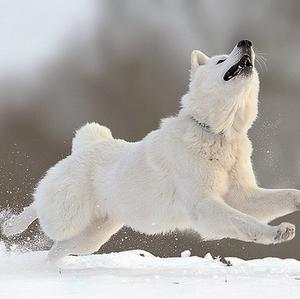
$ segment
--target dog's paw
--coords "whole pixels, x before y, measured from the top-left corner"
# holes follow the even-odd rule
[[[295,237],[295,225],[288,223],[281,223],[277,228],[276,234],[274,240],[275,243],[279,243],[291,240]]]

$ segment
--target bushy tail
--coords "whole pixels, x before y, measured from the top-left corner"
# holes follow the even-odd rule
[[[107,127],[101,126],[96,123],[88,123],[78,130],[77,129],[75,136],[72,141],[72,152],[83,146],[87,145],[93,142],[101,140],[113,139],[111,132]],[[33,204],[29,205],[31,206],[26,207],[22,213],[18,215],[14,215],[4,222],[2,226],[2,232],[5,236],[9,237],[14,235],[19,234],[26,230],[31,223],[38,217]]]
[[[96,141],[102,140],[113,139],[113,137],[110,130],[106,127],[93,122],[94,123],[88,123],[82,127],[78,130],[76,132],[75,136],[72,141],[72,151],[74,151],[81,147],[89,144]]]
[[[35,210],[33,206],[33,204],[29,205],[31,206],[26,207],[22,213],[18,215],[13,215],[2,224],[2,232],[5,236],[9,237],[14,235],[19,234],[26,230],[31,223],[36,219],[37,219],[37,215]]]

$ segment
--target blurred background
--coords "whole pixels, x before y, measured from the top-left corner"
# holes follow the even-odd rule
[[[36,184],[48,168],[70,153],[72,136],[75,129],[89,121],[95,121],[110,127],[114,136],[132,141],[138,140],[158,126],[161,118],[174,114],[178,111],[180,98],[187,90],[189,77],[190,55],[192,49],[200,49],[209,55],[229,53],[239,39],[251,39],[261,56],[259,69],[261,82],[259,117],[250,133],[254,148],[253,160],[258,181],[262,186],[272,188],[291,187],[300,188],[300,102],[300,66],[299,51],[300,1],[296,0],[226,0],[117,0],[111,1],[79,0],[67,1],[51,0],[37,1],[0,0],[0,206],[0,210],[10,209],[17,213],[32,201],[31,195]],[[134,248],[144,249],[160,256],[178,256],[182,250],[190,249],[193,255],[201,256],[209,252],[213,254],[246,258],[272,256],[300,258],[300,233],[289,243],[273,246],[255,245],[232,240],[224,240],[216,242],[202,242],[201,237],[193,233],[176,232],[168,235],[148,236],[136,233],[125,227],[103,246],[99,252],[119,251]],[[8,242],[38,249],[47,249],[52,244],[39,231],[38,223],[34,223],[25,234]],[[300,213],[295,213],[275,222],[288,221],[300,226]]]

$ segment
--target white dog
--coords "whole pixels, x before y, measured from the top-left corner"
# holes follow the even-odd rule
[[[49,260],[54,261],[69,254],[89,254],[95,251],[125,224],[138,231],[149,234],[165,232],[176,229],[193,229],[206,239],[234,238],[245,241],[267,244],[284,242],[292,239],[295,234],[295,226],[285,222],[276,227],[266,224],[276,218],[300,209],[300,191],[291,189],[274,190],[264,189],[257,186],[251,163],[251,143],[246,133],[257,116],[257,103],[259,87],[258,74],[254,67],[255,55],[250,41],[242,40],[237,44],[229,55],[209,57],[199,51],[193,51],[191,58],[191,79],[188,93],[182,99],[182,107],[177,116],[164,119],[159,129],[148,134],[143,140],[133,143],[113,138],[109,129],[94,123],[88,124],[78,130],[73,140],[72,154],[52,167],[38,185],[35,191],[33,204],[26,208],[23,213],[6,221],[3,226],[3,231],[6,236],[21,233],[37,217],[44,232],[55,242],[49,253]]]

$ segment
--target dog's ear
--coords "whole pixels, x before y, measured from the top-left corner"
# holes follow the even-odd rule
[[[191,72],[194,72],[197,67],[204,64],[208,61],[209,57],[202,52],[198,50],[193,50],[191,56]]]

